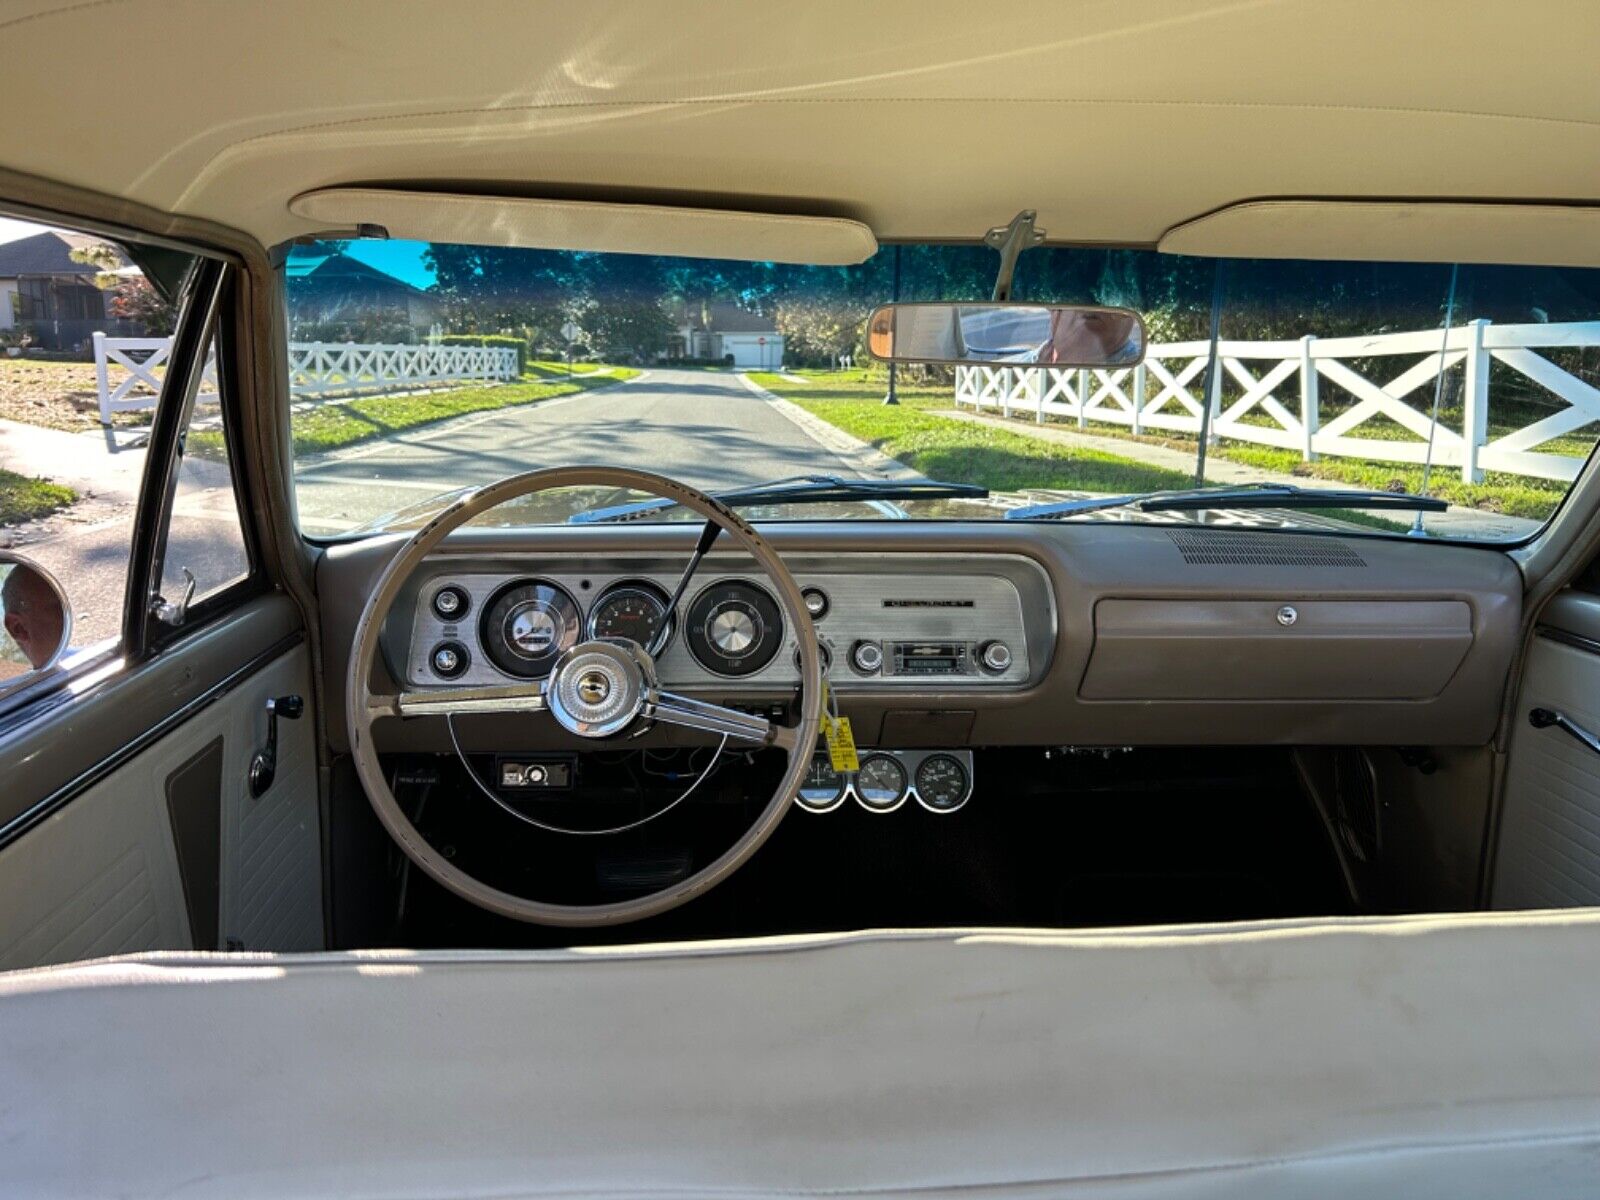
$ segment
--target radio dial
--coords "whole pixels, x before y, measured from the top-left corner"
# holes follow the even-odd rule
[[[862,673],[870,674],[878,672],[882,668],[883,654],[881,647],[878,643],[869,641],[859,641],[852,647],[851,660],[855,668]]]
[[[980,655],[983,666],[991,672],[1000,673],[1009,668],[1012,662],[1012,654],[1007,645],[1000,641],[990,641],[981,648]]]

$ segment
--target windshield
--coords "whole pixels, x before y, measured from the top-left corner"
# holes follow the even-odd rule
[[[1494,541],[1527,538],[1557,507],[1600,435],[1600,271],[1553,268],[1197,259],[1145,251],[1043,247],[1020,256],[1013,300],[1127,306],[1143,316],[1151,343],[1142,366],[1111,370],[881,365],[865,355],[864,323],[874,306],[892,301],[988,299],[997,255],[980,245],[893,244],[858,266],[828,267],[364,240],[292,246],[285,265],[297,502],[303,529],[319,537],[416,526],[461,490],[532,468],[593,464],[642,467],[717,493],[781,482],[819,495],[757,490],[744,515],[764,520],[999,519],[1061,501],[1205,487],[1278,486],[1341,490],[1340,506],[1079,506],[1061,519],[1330,528]],[[608,490],[539,495],[487,515],[489,523],[524,525],[582,520],[644,497]],[[838,485],[859,480],[977,484],[887,497]],[[1446,501],[1444,512],[1361,504],[1362,491],[1420,494]],[[646,506],[604,519],[690,520],[681,508]]]

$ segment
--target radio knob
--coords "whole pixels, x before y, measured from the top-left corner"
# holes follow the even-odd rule
[[[1010,667],[1012,660],[1012,654],[1007,645],[1000,641],[990,641],[982,646],[980,650],[980,659],[985,669],[997,673],[1003,672]]]
[[[882,648],[878,643],[870,641],[858,641],[853,646],[851,652],[851,663],[860,673],[871,674],[880,670],[883,662]]]

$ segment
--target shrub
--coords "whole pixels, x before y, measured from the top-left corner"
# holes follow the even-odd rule
[[[439,339],[440,343],[445,345],[478,346],[489,348],[505,348],[516,349],[518,356],[518,375],[524,374],[531,354],[529,344],[524,338],[507,335],[481,334],[446,334]]]

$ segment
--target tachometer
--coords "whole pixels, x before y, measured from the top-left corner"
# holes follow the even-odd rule
[[[626,582],[607,589],[592,608],[588,618],[587,629],[589,637],[622,638],[647,647],[665,621],[670,622],[666,609],[667,597],[652,584],[641,582]],[[671,639],[670,631],[663,648]]]
[[[846,797],[846,781],[843,775],[834,770],[827,755],[816,755],[808,769],[797,796],[798,805],[810,812],[825,813],[837,808]]]
[[[547,674],[561,653],[577,642],[582,626],[580,610],[571,595],[558,585],[539,579],[524,579],[505,585],[490,598],[480,622],[480,641],[489,660],[504,673],[523,678],[540,678]]]
[[[928,810],[939,813],[951,812],[963,807],[971,792],[971,779],[965,766],[953,755],[942,753],[928,755],[918,766],[915,775],[915,788],[920,803]]]
[[[690,652],[701,666],[719,675],[736,677],[753,674],[766,666],[782,646],[784,631],[782,616],[775,600],[763,589],[740,579],[713,583],[699,593],[689,607],[685,624],[685,635]]]
[[[855,789],[859,802],[870,811],[884,814],[897,808],[907,799],[909,782],[906,768],[899,760],[886,754],[871,754],[862,760],[855,781]]]

